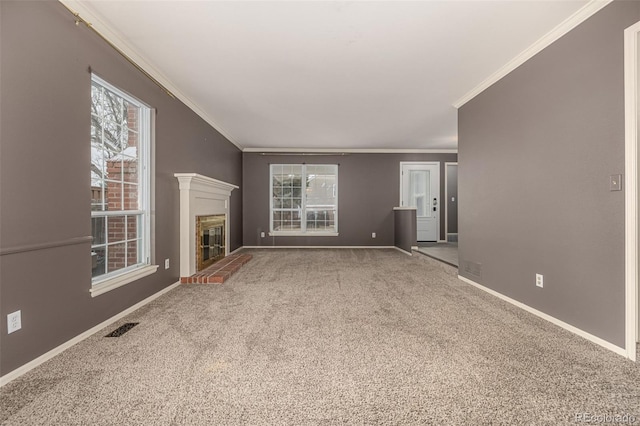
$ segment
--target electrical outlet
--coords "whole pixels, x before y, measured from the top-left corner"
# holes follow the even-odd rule
[[[8,314],[7,317],[8,334],[12,333],[21,329],[21,312],[19,309],[18,311]]]
[[[265,236],[265,232],[261,232],[260,234],[261,238],[264,238]]]
[[[542,288],[543,288],[543,275],[541,274],[536,274],[536,286]]]
[[[165,269],[169,269],[170,267],[170,259],[166,258],[168,259],[165,259]]]
[[[622,189],[622,177],[621,173],[616,175],[611,175],[610,178],[610,191],[621,191]]]
[[[372,232],[371,236],[373,237],[371,238],[376,238],[376,233],[374,232]]]

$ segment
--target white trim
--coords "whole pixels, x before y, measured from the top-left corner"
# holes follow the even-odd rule
[[[235,254],[242,250],[244,247],[245,246],[241,246],[239,247],[234,250],[230,252],[229,251],[229,255]]]
[[[91,296],[95,297],[105,293],[152,274],[156,272],[159,266],[160,265],[147,265],[122,274],[118,275],[97,283],[93,284],[90,290]]]
[[[613,0],[591,0],[585,5],[549,32],[488,77],[477,86],[453,103],[454,108],[459,108],[518,67],[593,15],[603,8]]]
[[[402,249],[396,246],[393,246],[394,249],[404,254],[411,256],[413,256],[413,253]]]
[[[308,236],[315,237],[334,237],[339,236],[339,232],[316,232],[312,231],[302,232],[275,231],[274,231],[268,232],[268,236],[273,237],[310,237]]]
[[[393,207],[393,209],[394,211],[399,210],[417,210],[417,208],[415,207]]]
[[[637,361],[636,344],[640,336],[638,296],[638,203],[638,128],[639,124],[638,119],[638,90],[638,79],[640,71],[638,67],[638,37],[640,33],[640,22],[624,30],[624,67],[625,89],[625,300],[625,343],[628,358]]]
[[[99,33],[113,44],[170,91],[181,101],[213,127],[240,150],[243,148],[233,137],[199,106],[193,101],[179,90],[162,72],[153,66],[140,54],[123,39],[118,32],[102,21],[97,16],[84,1],[72,0],[58,0],[63,4],[77,13],[95,29]]]
[[[446,240],[442,240],[440,239],[436,242],[439,243],[445,243],[449,242]]]
[[[403,201],[403,165],[416,165],[437,166],[438,170],[437,178],[438,182],[438,199],[439,207],[437,213],[436,220],[437,218],[436,226],[437,230],[436,241],[440,242],[441,233],[440,230],[440,217],[442,202],[442,191],[440,178],[441,168],[441,161],[400,161],[399,180],[400,184],[399,191],[399,203],[402,208]],[[416,231],[416,237],[417,235],[417,229]]]
[[[282,148],[270,148],[248,147],[243,149],[243,152],[254,153],[261,153],[268,155],[272,153],[276,155],[282,153],[287,154],[291,153],[310,154],[316,153],[323,154],[331,154],[340,155],[348,153],[412,153],[457,154],[458,152],[457,148],[451,149],[381,149],[359,148]]]
[[[265,245],[263,246],[243,246],[243,248],[248,249],[398,249],[394,246],[273,246]]]
[[[445,194],[444,198],[445,218],[445,239],[448,243],[448,235],[453,235],[453,233],[449,233],[448,222],[448,201],[449,197],[448,192],[448,171],[447,167],[455,165],[457,168],[458,164],[457,162],[444,162],[444,173],[445,177],[444,184],[444,190]]]
[[[196,217],[207,215],[225,215],[225,255],[228,255],[230,239],[230,198],[231,192],[239,187],[235,185],[195,173],[175,173],[174,175],[179,182],[180,198],[180,277],[189,277],[195,274],[197,267],[196,262]]]
[[[527,305],[486,287],[462,276],[458,275],[458,278],[462,281],[486,292],[503,300],[528,312],[550,322],[575,334],[601,346],[618,354],[627,357],[627,352],[626,350],[600,338],[562,321]]]
[[[8,373],[0,378],[0,387],[5,385],[63,352],[67,349],[84,340],[97,332],[122,318],[161,296],[179,286],[181,282],[176,282],[139,302],[121,312],[73,338],[18,368]]]

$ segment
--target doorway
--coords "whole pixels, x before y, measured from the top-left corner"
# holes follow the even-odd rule
[[[440,237],[440,222],[439,218],[440,212],[440,164],[437,162],[401,162],[400,191],[401,196],[400,203],[401,207],[412,207],[416,208],[417,241],[438,241]]]

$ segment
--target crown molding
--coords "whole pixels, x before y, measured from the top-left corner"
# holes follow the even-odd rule
[[[518,55],[483,81],[477,86],[452,104],[455,108],[459,108],[481,93],[495,83],[554,42],[596,13],[614,0],[590,0],[587,4],[580,9]]]
[[[239,149],[242,150],[243,148],[230,133],[217,123],[201,108],[193,101],[176,87],[163,73],[153,66],[140,54],[123,39],[118,32],[114,30],[107,24],[100,19],[83,1],[73,0],[57,0],[61,3],[91,25],[92,28],[128,56],[145,71],[163,85],[174,94],[176,98],[182,102],[211,126]]]
[[[343,149],[337,148],[319,148],[315,149],[311,148],[261,148],[249,147],[243,149],[243,152],[251,153],[274,154],[276,155],[281,154],[302,154],[300,155],[309,154],[340,155],[354,153],[361,153],[365,154],[374,153],[421,153],[444,154],[458,154],[458,149],[369,149],[365,148],[361,149],[357,148],[347,148]]]

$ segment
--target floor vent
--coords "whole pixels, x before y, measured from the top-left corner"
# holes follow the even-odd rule
[[[104,337],[119,337],[121,336],[130,330],[134,327],[140,323],[126,323],[118,328],[107,335]]]

